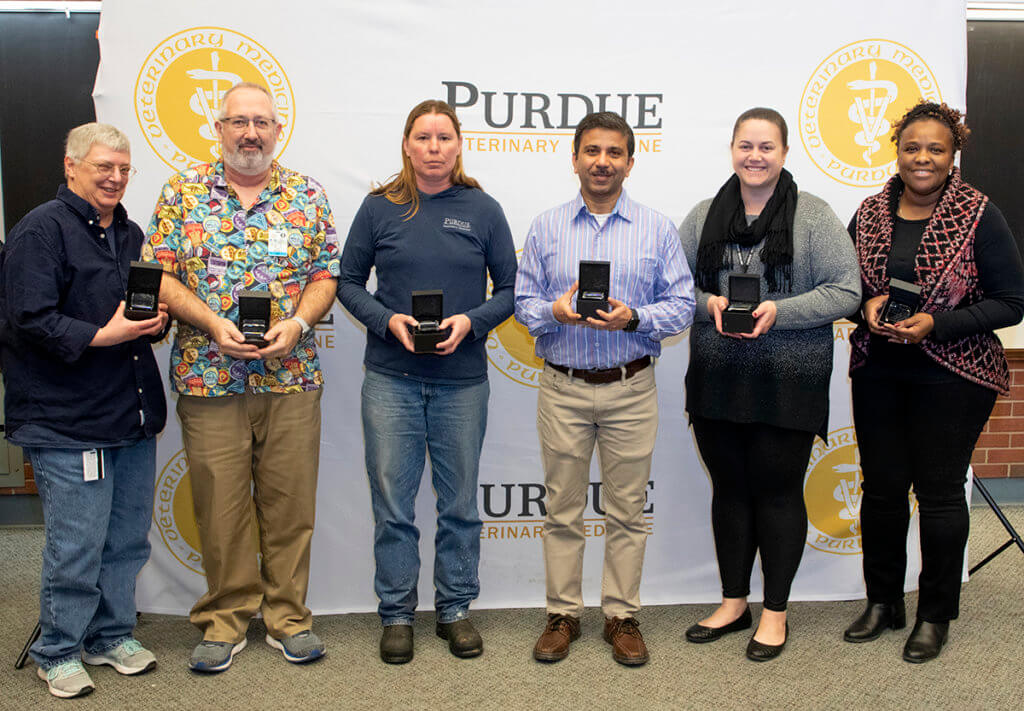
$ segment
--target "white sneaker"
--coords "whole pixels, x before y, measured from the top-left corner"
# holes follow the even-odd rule
[[[157,664],[156,659],[152,652],[146,649],[134,638],[128,638],[115,647],[101,653],[91,654],[83,651],[82,658],[85,663],[91,665],[110,665],[118,672],[125,675],[131,675],[140,674],[154,669]]]
[[[95,686],[79,659],[72,659],[56,665],[47,670],[37,666],[37,674],[39,678],[47,682],[49,692],[53,695],[60,698],[71,698],[85,695],[93,691]]]

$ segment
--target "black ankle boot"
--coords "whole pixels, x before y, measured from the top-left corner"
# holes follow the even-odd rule
[[[844,631],[844,641],[856,643],[871,641],[878,638],[886,629],[903,629],[906,624],[906,619],[904,602],[902,599],[893,603],[873,603],[869,600],[865,611]]]
[[[947,639],[949,623],[945,622],[932,623],[918,619],[905,645],[903,652],[903,659],[908,662],[915,663],[922,663],[930,660],[938,656]]]

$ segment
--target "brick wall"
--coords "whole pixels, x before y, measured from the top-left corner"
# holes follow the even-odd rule
[[[1011,375],[1011,395],[998,398],[991,417],[978,441],[972,461],[974,472],[978,477],[993,478],[1024,477],[1024,349],[1008,349],[1007,354]]]
[[[27,461],[24,465],[25,486],[17,488],[11,487],[6,487],[0,488],[0,496],[26,494],[38,494],[38,490],[35,483],[31,466]]]

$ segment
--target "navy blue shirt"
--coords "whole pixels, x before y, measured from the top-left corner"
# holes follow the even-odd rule
[[[142,229],[128,219],[124,207],[118,204],[111,225],[103,229],[97,209],[63,185],[54,199],[34,209],[12,229],[0,254],[0,367],[4,377],[7,438],[20,446],[99,447],[118,446],[160,433],[167,419],[164,387],[148,338],[106,347],[88,346],[98,330],[110,320],[125,294],[131,259],[138,259],[143,239]]]
[[[515,249],[508,223],[499,204],[482,190],[456,185],[434,195],[421,193],[419,210],[411,219],[405,220],[410,206],[394,204],[381,195],[367,195],[353,221],[343,251],[338,289],[339,301],[368,329],[364,363],[369,370],[438,384],[470,384],[487,380],[485,344],[488,332],[512,315],[516,266]],[[464,313],[471,320],[471,330],[451,355],[410,354],[388,329],[388,322],[395,313],[411,314],[411,291],[443,289],[443,317]],[[365,288],[372,268],[376,270],[377,291],[371,296]],[[487,274],[493,283],[491,298],[487,299]]]

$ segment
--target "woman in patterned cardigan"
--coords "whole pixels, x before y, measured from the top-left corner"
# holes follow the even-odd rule
[[[944,104],[922,102],[909,110],[894,127],[898,171],[880,193],[863,201],[850,225],[862,273],[863,307],[850,345],[853,411],[864,480],[861,518],[867,610],[844,633],[847,642],[875,640],[884,630],[905,627],[903,594],[910,509],[907,496],[912,485],[919,505],[922,562],[916,623],[902,652],[905,661],[919,663],[937,657],[947,638],[949,621],[958,617],[960,585],[969,519],[964,487],[973,448],[999,393],[1008,394],[1008,369],[1002,347],[993,330],[1018,323],[1024,313],[1024,276],[1018,247],[1000,211],[980,192],[963,181],[953,161],[969,133],[958,112]]]

